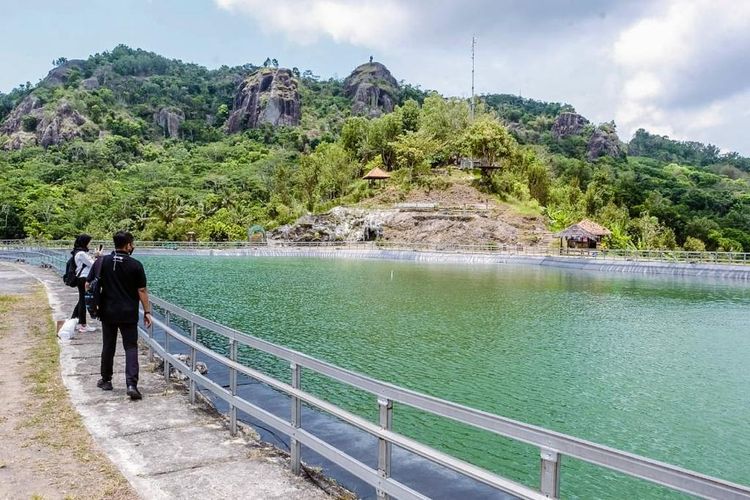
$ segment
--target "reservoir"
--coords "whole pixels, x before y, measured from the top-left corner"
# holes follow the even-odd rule
[[[385,261],[274,257],[139,256],[146,267],[151,293],[220,323],[378,379],[472,407],[743,484],[750,484],[750,285],[737,281],[599,273],[529,266],[437,264]],[[539,449],[396,405],[393,429],[499,474],[536,488],[539,480]],[[566,457],[562,464],[561,496],[567,498],[662,498],[680,495]],[[305,372],[302,388],[376,422],[378,409],[372,397]],[[287,381],[290,371],[286,365],[251,352],[240,352],[241,361]]]

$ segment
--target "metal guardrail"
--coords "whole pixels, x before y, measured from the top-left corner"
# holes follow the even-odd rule
[[[271,240],[266,243],[257,243],[245,241],[222,242],[148,241],[136,241],[137,248],[169,250],[227,250],[280,247],[395,250],[446,253],[487,254],[582,258],[602,260],[651,261],[675,263],[699,263],[733,265],[750,265],[750,252],[697,252],[678,250],[580,249],[499,244],[490,242],[486,244],[452,244],[384,241],[322,241],[308,242],[277,240]],[[25,249],[70,249],[72,241],[49,240],[0,240],[0,250]],[[111,241],[95,241],[89,245],[94,248],[101,243],[107,248],[111,248]]]
[[[236,433],[236,413],[239,409],[290,437],[291,467],[296,474],[300,469],[300,447],[305,446],[325,457],[376,488],[379,498],[423,499],[427,497],[391,478],[391,447],[395,445],[470,478],[519,497],[534,499],[559,497],[561,456],[568,456],[639,478],[679,491],[707,498],[736,499],[750,499],[750,487],[733,483],[539,427],[506,418],[386,383],[336,366],[304,354],[249,335],[207,319],[155,297],[151,303],[164,312],[164,321],[155,318],[154,324],[165,331],[165,347],[158,343],[153,336],[153,329],[140,329],[141,336],[151,349],[164,359],[164,374],[168,377],[171,365],[189,377],[191,400],[195,397],[196,384],[201,386],[230,405],[231,433]],[[394,402],[481,429],[540,448],[540,487],[536,490],[497,475],[402,435],[392,430]],[[378,468],[373,469],[301,428],[301,406],[303,402],[362,430],[378,438]],[[300,389],[302,367],[376,396],[379,410],[379,423],[375,424]],[[245,375],[289,395],[291,399],[291,418],[288,422],[237,396],[237,374]],[[244,345],[289,362],[291,370],[291,385],[237,362],[237,345]],[[230,372],[230,386],[228,390],[193,370],[196,353],[200,353],[227,367]],[[197,342],[196,334],[198,326],[228,339],[230,346],[229,358]],[[191,367],[169,352],[170,338],[191,348]],[[182,318],[189,326],[189,338],[170,325],[175,318]]]
[[[423,499],[428,497],[391,478],[391,452],[394,445],[483,483],[521,498],[558,498],[560,490],[560,465],[562,456],[571,457],[686,493],[706,498],[729,499],[750,499],[750,486],[741,485],[546,429],[478,410],[371,378],[255,337],[204,318],[159,298],[151,297],[152,304],[163,311],[164,321],[154,318],[154,324],[164,330],[164,347],[153,336],[153,325],[148,331],[139,326],[139,334],[149,348],[150,355],[157,352],[164,360],[164,375],[168,378],[172,366],[189,378],[190,401],[195,401],[197,386],[201,386],[226,402],[230,408],[230,431],[237,433],[237,410],[242,411],[290,437],[291,469],[297,474],[301,470],[301,446],[305,446],[375,487],[379,498]],[[393,406],[395,402],[538,447],[540,451],[540,483],[538,491],[502,477],[393,431]],[[378,438],[378,469],[373,469],[301,428],[301,406],[304,402]],[[302,367],[376,396],[379,410],[379,423],[375,424],[301,389]],[[291,399],[291,417],[288,421],[270,413],[237,395],[237,374],[245,375],[289,395]],[[291,385],[238,362],[236,358],[240,344],[290,362]],[[0,251],[0,257],[7,260],[26,259],[63,271],[67,252],[38,249]],[[197,352],[228,367],[230,375],[230,385],[228,390],[195,370]],[[197,341],[198,326],[230,340],[229,358]],[[169,351],[170,338],[190,348],[190,366]],[[188,324],[189,337],[171,326],[174,318],[180,318]]]

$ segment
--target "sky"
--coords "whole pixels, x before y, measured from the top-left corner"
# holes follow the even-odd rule
[[[80,58],[111,49],[120,43],[213,68],[223,65],[260,64],[268,57],[276,58],[282,66],[308,69],[323,77],[343,78],[371,55],[389,68],[397,79],[451,96],[471,95],[471,39],[476,36],[476,93],[511,93],[540,100],[569,103],[595,123],[615,120],[620,138],[627,141],[639,127],[680,140],[696,140],[750,156],[750,136],[743,127],[750,119],[750,0],[239,0],[0,0],[0,46],[0,93],[27,81],[37,83],[51,68],[51,61],[59,57]]]

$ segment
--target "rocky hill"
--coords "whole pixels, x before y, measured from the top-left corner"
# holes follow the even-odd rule
[[[621,141],[614,123],[592,124],[568,104],[544,102],[506,94],[484,95],[477,115],[472,119],[466,99],[445,97],[397,81],[381,62],[361,64],[344,80],[318,78],[311,70],[279,68],[277,62],[210,69],[120,45],[84,60],[60,60],[38,85],[27,84],[0,96],[0,238],[27,236],[63,239],[85,230],[102,238],[117,228],[129,228],[141,239],[186,239],[190,233],[203,240],[245,239],[249,227],[284,228],[280,237],[296,239],[355,238],[445,244],[545,245],[551,232],[586,217],[612,229],[609,245],[619,247],[750,250],[750,159],[695,142],[680,142],[639,130],[627,145]],[[377,167],[391,178],[373,183],[361,177]]]
[[[256,128],[264,124],[275,126],[295,126],[299,125],[301,117],[299,93],[297,89],[297,82],[293,76],[291,70],[283,68],[263,68],[246,78],[239,87],[233,102],[232,111],[227,121],[226,128],[229,133],[234,133],[250,128]]]
[[[399,84],[386,67],[378,62],[371,62],[358,66],[343,82],[346,96],[352,99],[352,114],[376,117],[384,113],[391,113],[398,100],[400,89]]]

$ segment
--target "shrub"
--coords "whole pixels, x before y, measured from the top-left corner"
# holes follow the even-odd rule
[[[687,251],[703,252],[706,249],[705,244],[702,240],[689,236],[688,236],[685,241],[683,248]]]
[[[23,117],[21,123],[23,131],[28,132],[35,132],[39,121],[37,117],[29,115]]]

